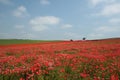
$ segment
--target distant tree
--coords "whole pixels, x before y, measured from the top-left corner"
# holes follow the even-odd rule
[[[85,36],[84,38],[83,36],[83,40],[86,40]]]
[[[73,41],[71,38],[70,41]]]

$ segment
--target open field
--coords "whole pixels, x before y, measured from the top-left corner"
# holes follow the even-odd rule
[[[0,46],[0,80],[120,80],[120,38],[115,38],[117,39],[111,39],[82,41],[72,41],[52,42],[42,43],[28,44],[24,44],[18,45],[19,44],[9,45]]]
[[[26,40],[22,39],[24,40],[20,39],[0,39],[0,45],[5,45],[18,44],[26,44],[35,43],[48,42],[56,42],[60,40]]]

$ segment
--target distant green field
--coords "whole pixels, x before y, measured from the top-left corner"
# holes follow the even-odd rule
[[[47,42],[56,42],[60,40],[28,40],[16,39],[0,39],[0,45],[4,45],[17,44],[25,44],[34,43]]]

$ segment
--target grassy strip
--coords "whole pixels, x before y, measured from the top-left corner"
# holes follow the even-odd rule
[[[34,43],[47,42],[56,42],[60,40],[29,40],[25,39],[27,40],[19,39],[0,39],[0,45],[4,45],[17,44],[27,44]]]

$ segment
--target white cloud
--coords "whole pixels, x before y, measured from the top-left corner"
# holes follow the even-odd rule
[[[88,36],[93,37],[100,37],[104,35],[101,33],[92,33]]]
[[[119,0],[90,0],[90,1],[94,7],[99,6],[99,9],[102,8],[101,11],[100,11],[96,14],[93,15],[102,16],[100,15],[104,16],[108,16],[119,15],[120,13],[120,2],[117,1]]]
[[[20,29],[24,28],[24,25],[15,25],[15,28]]]
[[[59,24],[60,20],[58,17],[52,16],[40,16],[35,18],[31,20],[30,19],[30,24],[35,31],[42,31],[48,29],[48,26],[52,25],[56,25]]]
[[[112,18],[114,19],[110,19],[109,22],[112,23],[120,23],[120,18]]]
[[[19,32],[21,33],[0,33],[0,39],[34,39],[38,37],[39,36],[29,33],[25,32],[23,33]]]
[[[95,6],[104,1],[105,0],[91,0],[91,2],[93,5],[94,6]]]
[[[38,31],[43,31],[49,28],[47,27],[49,26],[43,25],[33,25],[32,28],[33,30]]]
[[[70,28],[74,27],[70,24],[66,24],[62,25],[63,30],[64,29]]]
[[[117,0],[90,0],[90,2],[91,2],[93,6],[97,6],[97,5],[105,3],[106,4],[115,2]]]
[[[37,36],[38,38],[38,36],[31,33],[22,33],[17,35],[19,35],[19,37],[16,36],[17,38],[22,39],[35,39]]]
[[[13,3],[9,0],[0,0],[0,3],[4,4],[8,4],[6,5],[11,4]]]
[[[93,33],[89,34],[86,36],[90,39],[98,39],[103,37],[105,35],[102,33]]]
[[[27,12],[26,8],[24,6],[20,6],[15,10],[13,11],[13,15],[17,17],[22,17],[29,16],[29,14]]]
[[[81,35],[76,34],[78,33],[67,32],[65,34],[64,32],[64,36],[67,38],[65,39],[80,39]]]
[[[58,17],[52,16],[41,16],[37,17],[31,20],[30,23],[33,24],[37,24],[35,25],[40,24],[47,25],[54,24],[58,24],[60,20]]]
[[[44,5],[47,5],[51,3],[47,0],[40,0],[40,3]]]
[[[118,32],[120,28],[120,27],[114,27],[102,26],[103,27],[99,27],[95,29],[95,32],[106,33],[114,32]]]
[[[120,28],[120,27],[106,26],[100,26],[102,27],[98,27],[94,29],[93,30],[93,31],[86,36],[90,39],[97,39],[111,37],[109,36],[113,35],[117,33],[118,35]]]
[[[11,37],[11,35],[7,33],[0,33],[0,39],[6,39]]]
[[[118,14],[120,14],[120,3],[116,3],[114,4],[106,5],[100,13],[100,15],[106,16],[110,16]]]

